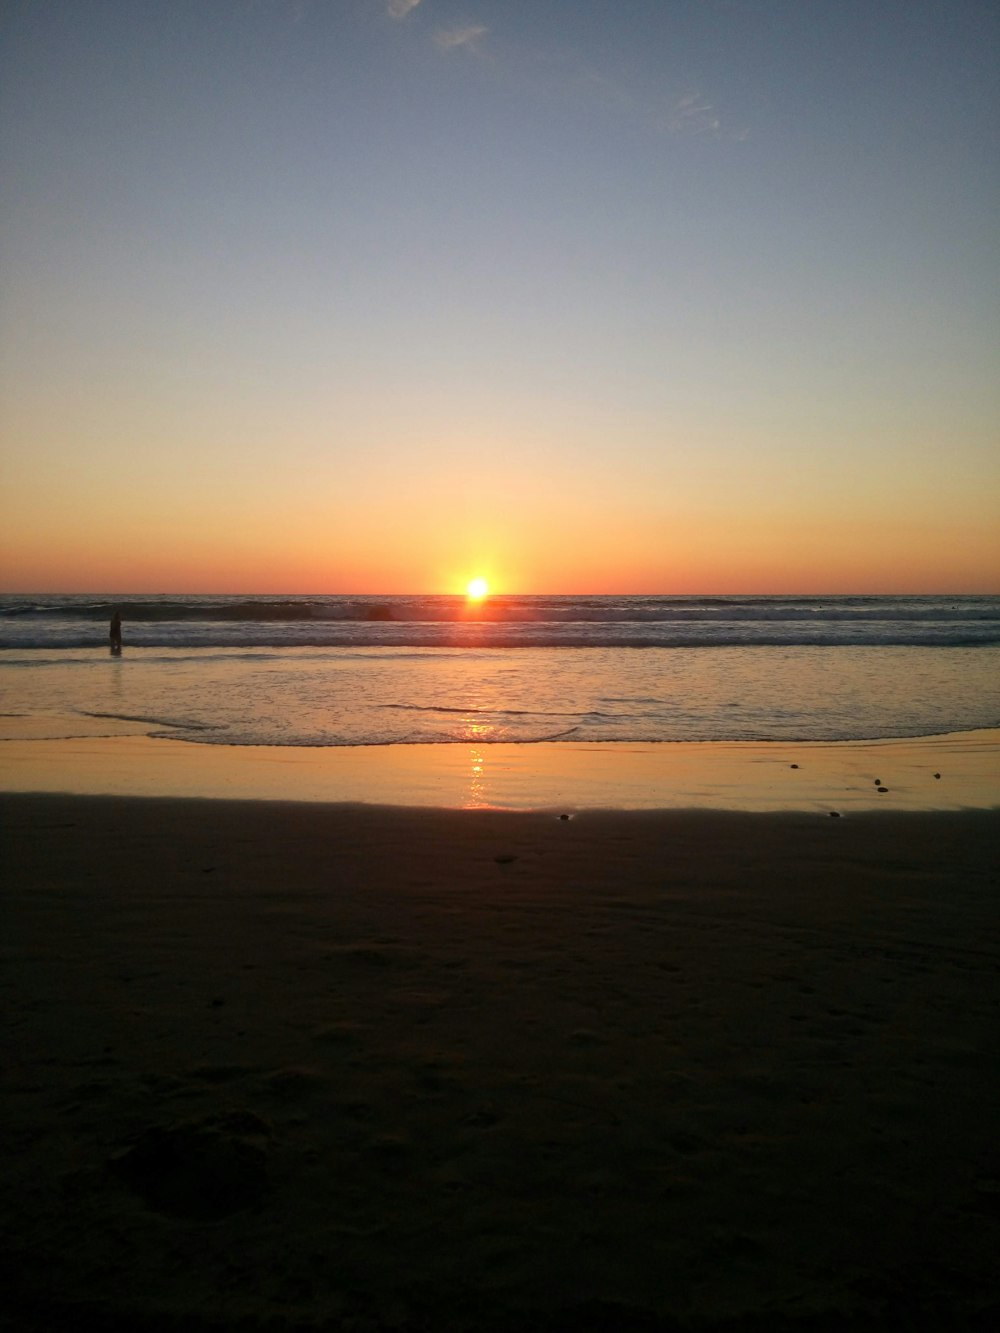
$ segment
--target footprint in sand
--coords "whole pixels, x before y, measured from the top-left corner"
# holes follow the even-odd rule
[[[169,1215],[198,1220],[216,1220],[259,1203],[268,1187],[268,1150],[272,1133],[267,1122],[251,1112],[235,1111],[169,1125],[154,1125],[143,1132],[129,1147],[113,1156],[109,1166],[152,1210]]]

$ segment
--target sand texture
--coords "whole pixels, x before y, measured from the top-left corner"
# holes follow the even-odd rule
[[[4,1016],[2,1270],[5,1311],[19,1329],[210,1330],[543,1330],[987,1328],[997,1319],[1000,1159],[996,1136],[998,1007],[997,812],[868,814],[584,813],[577,816],[310,805],[3,795],[2,1011]]]

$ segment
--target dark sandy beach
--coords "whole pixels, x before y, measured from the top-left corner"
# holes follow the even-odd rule
[[[8,1161],[2,1221],[4,1303],[16,1329],[358,1330],[987,1328],[997,1313],[1000,1163],[996,1140],[998,1003],[997,812],[860,814],[586,813],[574,816],[257,803],[3,795],[3,1137]]]

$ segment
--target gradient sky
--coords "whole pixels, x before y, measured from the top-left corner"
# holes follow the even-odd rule
[[[950,0],[8,0],[0,20],[2,498],[0,581],[8,591],[455,592],[480,573],[500,592],[1000,592],[1000,292],[997,5]]]

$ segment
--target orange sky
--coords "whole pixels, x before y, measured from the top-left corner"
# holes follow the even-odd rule
[[[853,514],[686,514],[681,506],[639,515],[625,506],[601,517],[598,507],[546,505],[538,496],[518,515],[505,497],[492,512],[486,498],[476,506],[476,518],[449,508],[420,522],[391,511],[371,512],[298,515],[289,507],[248,525],[237,512],[216,523],[192,520],[134,500],[119,511],[95,503],[87,513],[65,514],[53,531],[33,533],[31,521],[17,516],[0,539],[0,565],[8,591],[237,592],[462,592],[472,576],[487,577],[492,592],[694,593],[813,592],[996,592],[1000,542],[985,502],[981,514],[948,515],[939,504],[921,520],[872,505]]]

